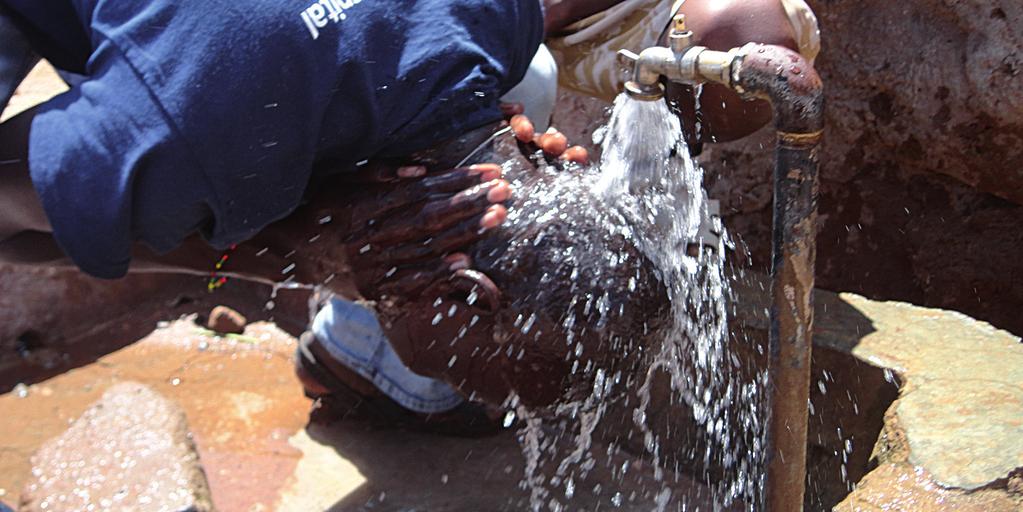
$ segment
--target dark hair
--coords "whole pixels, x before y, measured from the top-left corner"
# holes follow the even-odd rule
[[[503,366],[509,384],[525,402],[543,406],[558,400],[583,397],[593,390],[594,378],[610,378],[632,369],[640,361],[648,340],[654,340],[670,320],[670,299],[651,262],[631,241],[630,227],[596,189],[597,172],[585,170],[559,170],[542,162],[539,167],[505,164],[506,176],[515,186],[515,198],[510,206],[508,219],[499,230],[477,245],[472,252],[474,267],[487,274],[502,292],[502,305],[493,318],[495,341],[506,347]]]

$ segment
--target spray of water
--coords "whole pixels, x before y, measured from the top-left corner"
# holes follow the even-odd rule
[[[528,225],[555,214],[570,223],[572,212],[584,207],[593,210],[606,236],[624,237],[652,263],[658,280],[664,287],[670,304],[670,326],[637,334],[616,344],[622,358],[635,358],[634,371],[606,368],[582,354],[583,343],[573,340],[578,313],[576,301],[585,302],[588,316],[592,302],[596,317],[581,319],[597,325],[616,314],[606,297],[573,297],[563,320],[568,346],[578,343],[574,371],[591,375],[589,394],[550,411],[533,411],[510,399],[524,425],[520,433],[527,464],[522,486],[529,490],[533,510],[565,510],[590,472],[602,463],[624,482],[629,471],[613,454],[627,453],[654,465],[652,477],[623,489],[592,489],[607,497],[609,507],[626,506],[628,501],[642,498],[657,510],[691,510],[691,497],[672,492],[676,482],[669,476],[687,472],[706,485],[711,495],[699,497],[701,503],[711,502],[714,509],[755,509],[762,483],[765,372],[741,368],[736,345],[746,342],[729,336],[727,307],[731,298],[725,262],[726,234],[716,239],[700,240],[700,224],[708,219],[706,194],[702,187],[702,171],[689,156],[678,120],[663,102],[637,102],[622,95],[616,100],[608,126],[601,131],[603,156],[598,168],[587,170],[586,179],[554,175],[509,217],[509,225]],[[629,253],[591,254],[583,249],[564,255],[571,268],[586,268],[591,279],[629,258]],[[608,411],[623,410],[631,425],[619,424],[621,416]],[[617,431],[601,444],[594,439]],[[536,242],[513,237],[513,244]],[[635,280],[624,285],[633,291]]]

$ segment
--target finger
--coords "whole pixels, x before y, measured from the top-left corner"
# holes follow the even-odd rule
[[[507,218],[507,209],[502,205],[496,204],[489,207],[487,211],[480,220],[480,228],[487,230],[493,229],[504,223]]]
[[[524,108],[523,104],[517,102],[513,102],[505,103],[500,103],[500,107],[502,114],[505,118],[510,118],[514,116],[524,114]]]
[[[455,271],[469,268],[472,264],[472,260],[467,254],[459,252],[452,253],[445,257],[444,260],[452,271]]]
[[[383,193],[376,200],[364,202],[353,210],[352,219],[353,226],[363,226],[371,221],[385,218],[390,212],[400,209],[407,209],[425,201],[447,198],[457,193],[500,178],[504,172],[498,164],[478,164],[467,167],[452,169],[442,173],[429,175],[421,179],[408,178],[409,182],[395,187]],[[425,167],[408,167],[403,173],[408,174],[425,173]]]
[[[510,199],[512,192],[510,184],[503,180],[494,180],[457,194],[449,199],[436,201],[427,204],[420,212],[418,220],[426,227],[438,230],[453,223],[444,219],[461,220],[471,215],[484,212],[493,204],[502,203]]]
[[[567,150],[568,146],[567,138],[564,134],[552,129],[538,138],[537,143],[546,154],[556,157],[560,156]]]
[[[361,165],[357,165],[356,170],[342,178],[346,181],[360,183],[387,183],[403,179],[418,177],[425,175],[427,171],[426,167],[421,165],[397,165],[396,162],[386,159],[365,162]]]
[[[484,223],[488,216],[495,216],[488,209],[487,213],[473,217],[429,238],[421,243],[404,244],[385,250],[376,257],[377,263],[385,266],[402,265],[429,260],[453,251],[465,249],[486,236],[490,230],[500,225],[506,215],[500,214],[500,219],[490,221],[491,227],[485,227]],[[453,269],[468,268],[470,262],[467,256],[461,253],[456,253],[462,255],[451,260],[445,259]],[[500,208],[502,212],[506,211],[502,205],[495,205],[491,208]]]
[[[421,181],[417,191],[421,193],[421,199],[425,199],[430,195],[457,193],[478,185],[502,178],[503,170],[499,165],[490,163],[472,165],[468,167],[452,169],[443,173],[428,176]]]
[[[397,243],[407,243],[435,235],[469,217],[485,213],[491,204],[507,201],[511,196],[511,187],[505,180],[494,180],[459,193],[449,198],[432,201],[423,207],[417,215],[411,218],[405,217],[393,219],[383,223],[377,229],[367,229],[365,234],[353,241],[355,245],[371,244],[381,246]]]
[[[400,167],[396,170],[396,174],[398,178],[413,178],[425,176],[427,172],[427,167],[419,165],[413,166],[404,166]]]
[[[533,141],[535,131],[533,123],[524,115],[516,115],[508,122],[517,139],[523,143],[527,143]]]
[[[582,165],[589,165],[589,155],[587,150],[581,146],[576,145],[568,148],[559,158],[568,162],[573,162]]]
[[[402,297],[414,297],[420,295],[427,289],[436,284],[446,282],[451,274],[459,269],[453,270],[448,262],[433,260],[435,261],[416,265],[394,266],[377,282],[376,290],[379,296]]]

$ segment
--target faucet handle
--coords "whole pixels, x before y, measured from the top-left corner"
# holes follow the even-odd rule
[[[693,44],[694,35],[692,31],[687,29],[685,14],[678,14],[673,20],[673,26],[669,36],[669,44],[672,51],[678,54],[684,53],[686,49],[690,48]]]
[[[686,24],[686,19],[685,14],[679,14],[676,15],[673,19],[673,32],[683,32],[687,31]]]

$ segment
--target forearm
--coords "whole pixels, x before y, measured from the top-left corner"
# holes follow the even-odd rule
[[[28,145],[30,126],[36,110],[32,109],[0,124],[0,243],[24,231],[49,232],[50,227],[41,203],[34,189],[29,172],[28,157]]]
[[[37,109],[31,109],[0,124],[0,261],[10,263],[55,266],[73,266],[50,236],[51,229],[40,200],[33,186],[29,172],[28,145],[30,128]]]
[[[624,0],[543,0],[545,15],[545,31],[547,35],[557,34],[573,23],[618,4]]]

